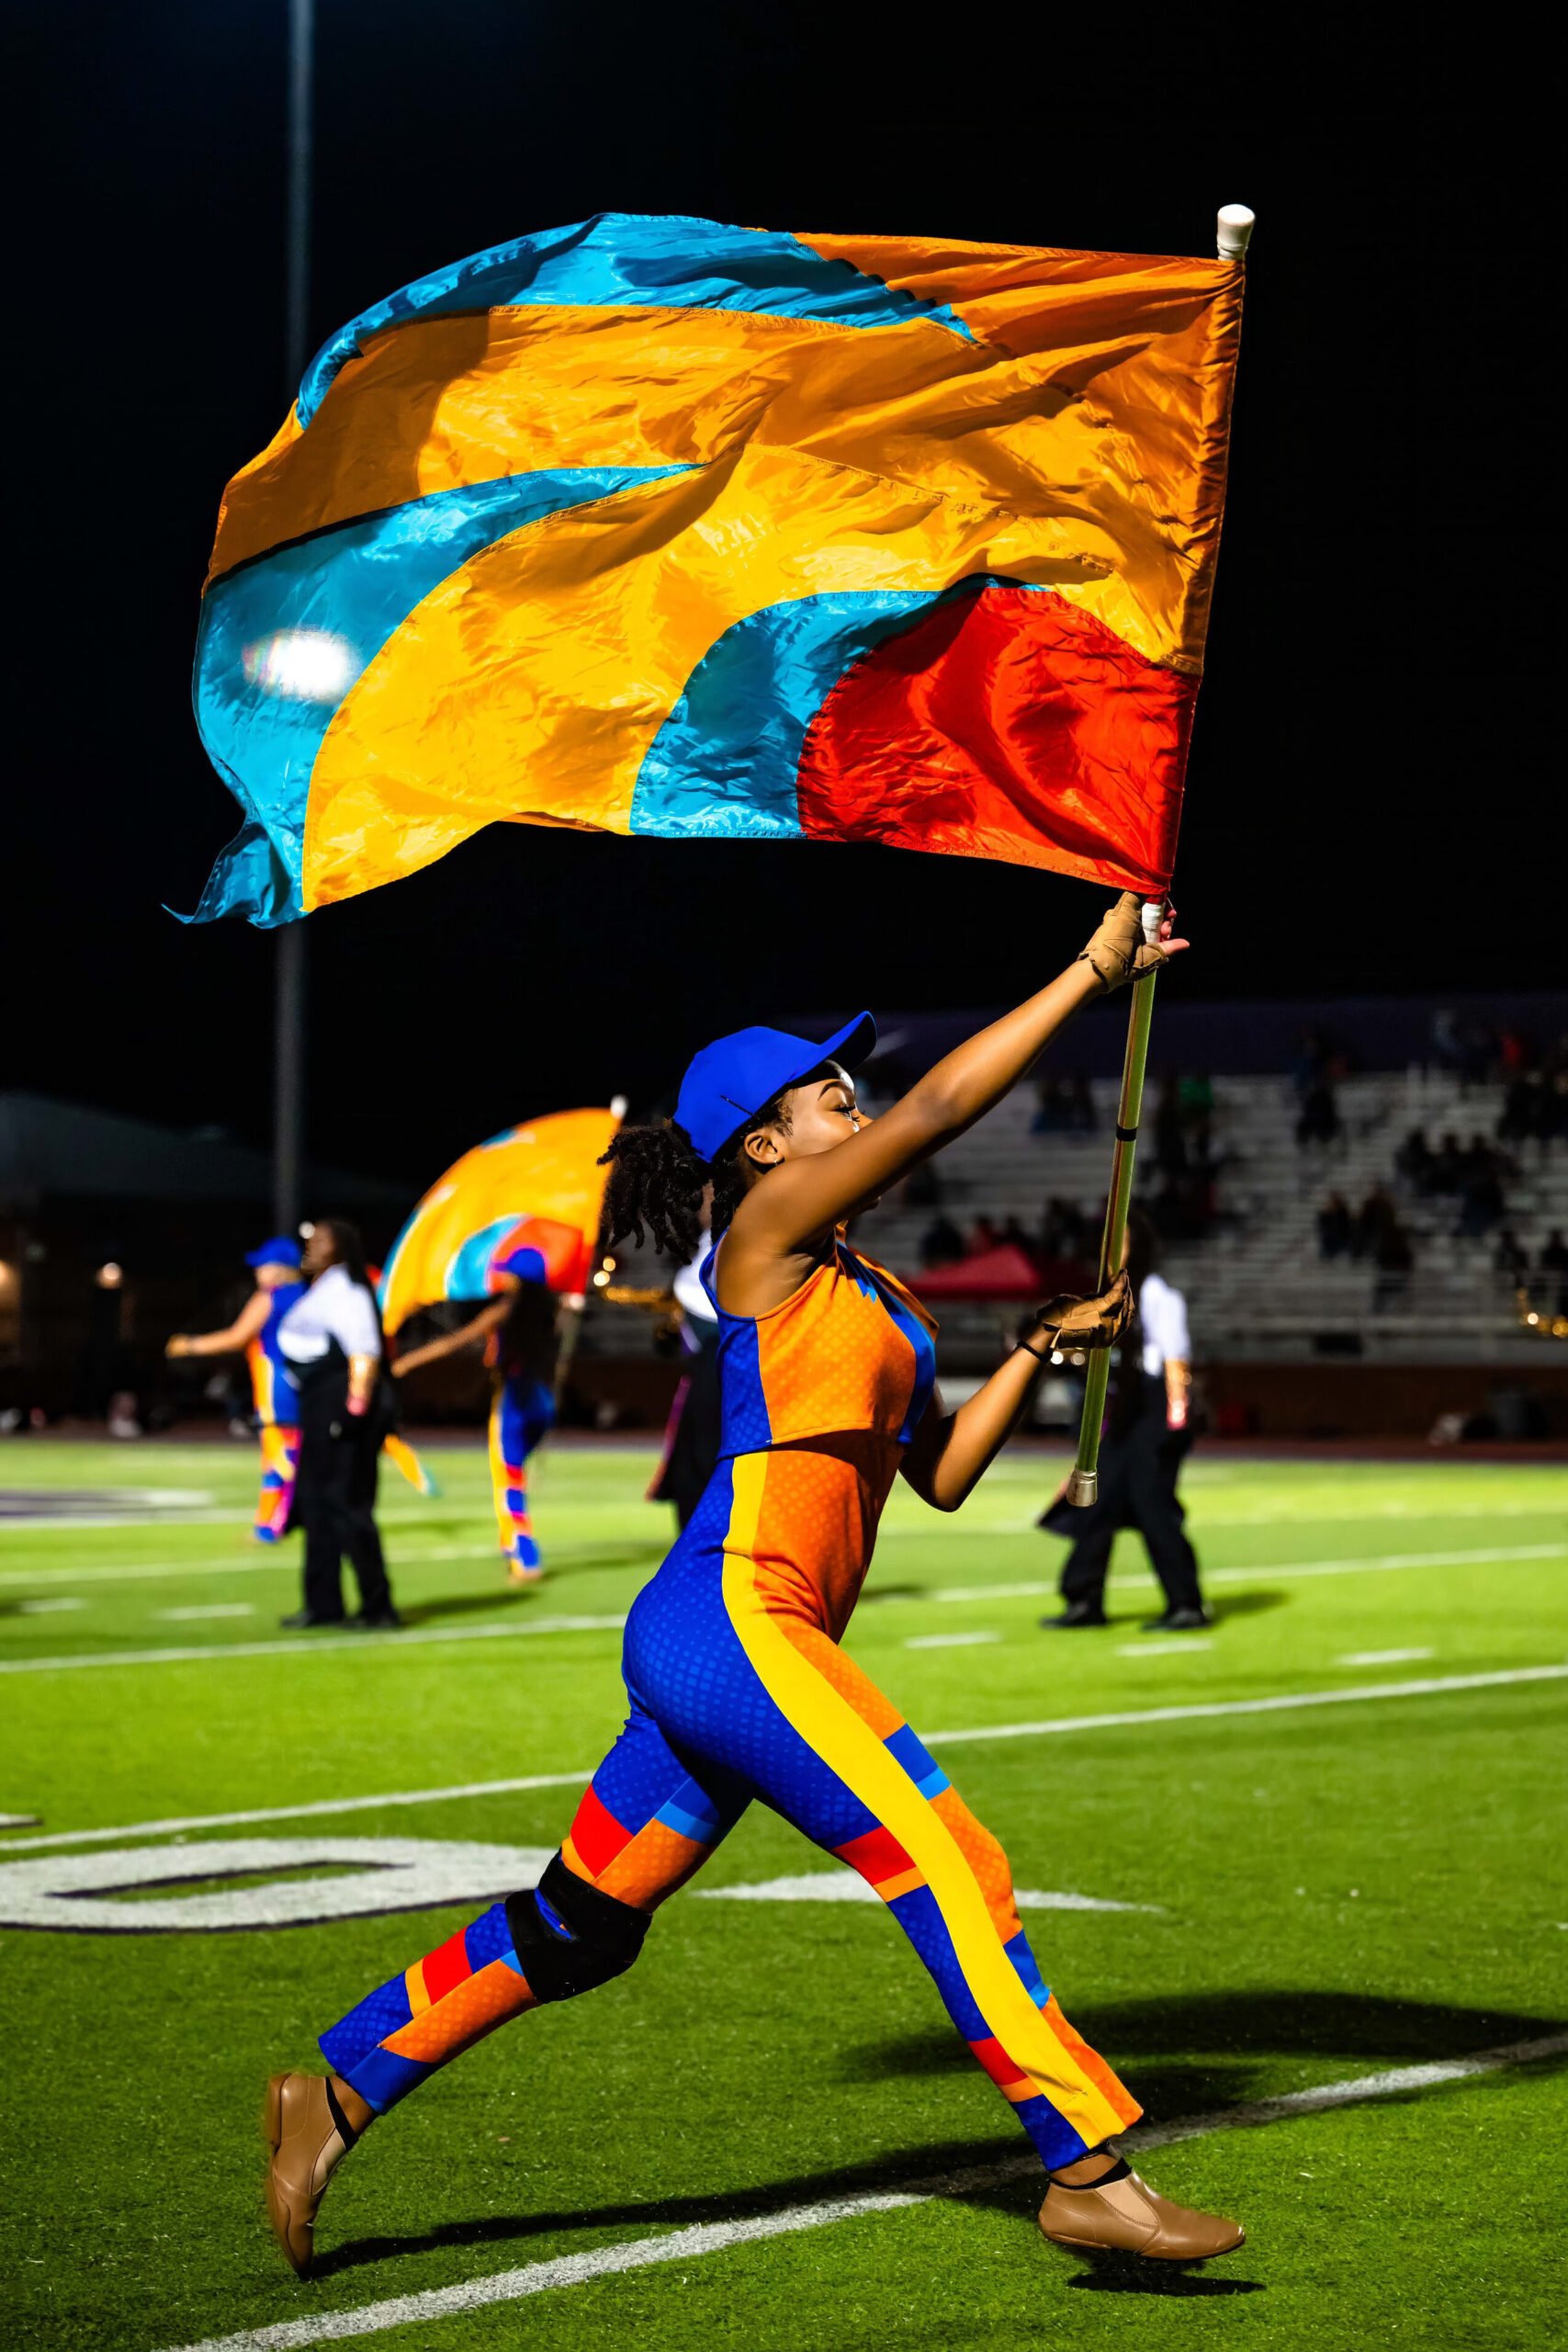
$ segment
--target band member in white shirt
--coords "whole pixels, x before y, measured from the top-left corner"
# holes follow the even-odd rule
[[[282,1319],[276,1339],[299,1391],[300,1452],[292,1520],[305,1529],[304,1606],[282,1623],[293,1628],[345,1623],[341,1581],[342,1556],[347,1553],[359,1588],[361,1613],[349,1623],[367,1628],[395,1627],[400,1622],[392,1601],[374,1512],[379,1450],[389,1419],[379,1396],[384,1350],[378,1314],[366,1269],[364,1246],[356,1228],[342,1219],[322,1219],[310,1231],[300,1266],[311,1285]]]
[[[1060,1495],[1039,1521],[1046,1531],[1074,1540],[1060,1577],[1064,1613],[1041,1621],[1051,1631],[1105,1625],[1104,1589],[1115,1534],[1121,1528],[1134,1528],[1143,1537],[1165,1595],[1165,1611],[1145,1630],[1178,1633],[1201,1630],[1211,1622],[1201,1594],[1197,1557],[1184,1530],[1184,1510],[1176,1491],[1180,1466],[1191,1445],[1191,1351],[1185,1297],[1153,1269],[1158,1242],[1147,1216],[1134,1209],[1130,1217],[1128,1267],[1136,1305],[1136,1317],[1122,1341],[1119,1364],[1112,1371],[1109,1418],[1100,1453],[1098,1501],[1087,1509],[1074,1508]]]

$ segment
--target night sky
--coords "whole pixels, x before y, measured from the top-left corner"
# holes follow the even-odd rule
[[[1556,542],[1540,512],[1554,325],[1527,60],[1438,47],[1434,17],[1172,12],[1151,33],[1124,11],[602,7],[321,0],[312,341],[405,280],[481,246],[603,209],[703,214],[751,224],[1209,254],[1220,201],[1256,208],[1224,546],[1191,765],[1176,897],[1200,948],[1168,985],[1192,998],[1559,984],[1564,962],[1544,837],[1557,793],[1540,684],[1554,650],[1544,589]],[[22,0],[23,61],[9,127],[23,165],[11,216],[11,743],[1,1084],[268,1139],[272,940],[233,922],[187,931],[160,910],[190,907],[238,815],[197,741],[188,689],[197,598],[223,481],[270,437],[283,412],[284,0],[140,0],[133,7]],[[624,1090],[646,1103],[715,1029],[819,1006],[959,1007],[1022,996],[1076,952],[1105,894],[1032,871],[863,847],[639,842],[503,825],[412,880],[311,918],[311,1148],[337,1164],[428,1181],[456,1151],[514,1118]]]

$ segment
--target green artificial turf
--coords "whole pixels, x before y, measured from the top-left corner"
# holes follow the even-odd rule
[[[462,2282],[679,2227],[805,2205],[1027,2152],[896,1928],[875,1906],[701,1899],[693,1889],[661,1913],[637,1969],[596,1995],[510,2026],[423,2087],[346,2164],[322,2212],[321,2277],[296,2283],[260,2219],[259,2086],[272,2067],[312,2062],[315,2032],[480,1906],[238,1933],[3,1934],[6,2346],[149,2352]],[[1200,1716],[942,1745],[942,1764],[1009,1849],[1017,1884],[1149,1907],[1025,1915],[1047,1981],[1158,2120],[1546,2035],[1563,2019],[1562,1682],[1546,1679],[1266,1713]],[[479,1449],[434,1454],[445,1495],[426,1503],[389,1474],[383,1514],[400,1605],[420,1640],[276,1641],[299,1569],[249,1542],[254,1462],[243,1447],[85,1447],[25,1439],[0,1451],[0,1484],[109,1499],[107,1517],[0,1521],[0,1659],[93,1660],[1,1675],[0,1809],[42,1815],[44,1834],[590,1770],[623,1716],[614,1624],[544,1631],[566,1619],[617,1619],[662,1554],[669,1514],[641,1500],[650,1451],[556,1446],[538,1464],[535,1505],[551,1577],[523,1595],[501,1584]],[[1100,2269],[1041,2244],[1024,2179],[404,2326],[367,2340],[401,2347],[747,2346],[766,2352],[882,2346],[1542,2346],[1561,2312],[1548,2253],[1562,2080],[1547,2063],[1181,2143],[1146,2160],[1158,2186],[1246,2219],[1248,2246],[1206,2273]],[[951,1521],[898,1490],[848,1646],[924,1734],[1525,1669],[1567,1659],[1568,1472],[1549,1466],[1194,1462],[1185,1489],[1218,1622],[1207,1642],[1144,1637],[1156,1598],[1134,1539],[1121,1540],[1108,1630],[1059,1637],[1036,1629],[1063,1547],[1032,1527],[1064,1464],[1018,1450]],[[554,1847],[576,1800],[560,1786],[123,1840],[164,1845],[193,1885],[205,1838],[329,1833]],[[756,1807],[702,1874],[703,1888],[827,1868],[782,1822]],[[188,1659],[115,1665],[113,1655],[173,1649]]]

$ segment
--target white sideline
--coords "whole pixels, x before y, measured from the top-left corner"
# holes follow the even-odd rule
[[[1330,1704],[1413,1697],[1568,1678],[1568,1664],[1551,1664],[1486,1673],[1278,1695],[1261,1699],[1203,1702],[1024,1724],[919,1734],[925,1746],[1043,1735],[1055,1735],[1184,1720],[1269,1713]],[[114,1827],[58,1832],[0,1842],[0,1856],[40,1847],[105,1842],[122,1838],[416,1804],[540,1787],[582,1784],[592,1777],[592,1768],[568,1772],[215,1815],[171,1818]]]
[[[304,2348],[442,2319],[646,2266],[694,2259],[740,2245],[953,2197],[1038,2172],[1039,2158],[1020,2156],[987,2166],[919,2179],[889,2190],[832,2199],[726,2222],[688,2227],[359,2307],[282,2323],[179,2347],[176,2352],[306,2352]],[[1129,2152],[1141,2152],[1223,2130],[1258,2126],[1362,2101],[1418,2090],[1568,2052],[1568,2032],[1452,2060],[1404,2067],[1136,2130],[1119,2136]]]
[[[385,1657],[416,1645],[625,1628],[625,1614],[613,1615],[538,1617],[472,1627],[435,1628],[327,1637],[119,1651],[0,1660],[0,1674],[277,1656],[288,1656],[298,1660],[345,1649]]]

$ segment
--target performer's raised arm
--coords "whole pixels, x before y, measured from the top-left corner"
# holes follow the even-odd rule
[[[874,1122],[858,1107],[852,1080],[833,1064],[792,1090],[786,1102],[740,1139],[741,1170],[748,1187],[719,1252],[717,1277],[720,1304],[743,1314],[763,1313],[789,1295],[836,1226],[874,1203],[885,1190],[976,1122],[1008,1092],[1082,1004],[1160,965],[1189,944],[1171,937],[1172,919],[1165,920],[1158,948],[1145,944],[1137,894],[1126,891],[1107,913],[1077,960],[1036,995],[957,1047],[931,1069],[893,1108]]]

